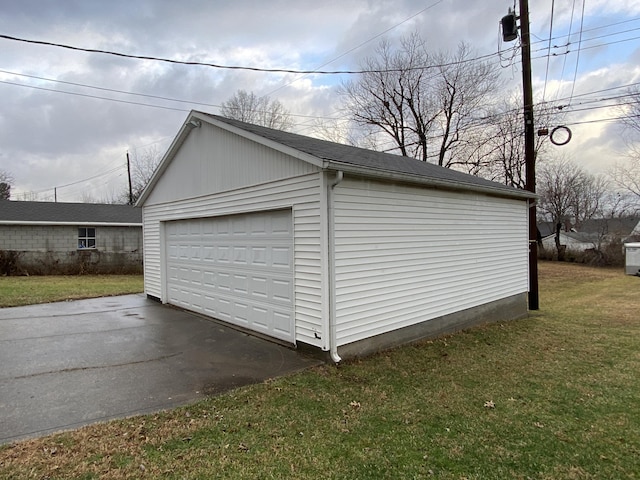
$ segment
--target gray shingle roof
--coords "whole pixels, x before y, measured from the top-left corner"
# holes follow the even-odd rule
[[[334,168],[339,168],[340,164],[360,167],[372,171],[393,173],[427,178],[463,188],[483,188],[507,195],[523,196],[529,193],[499,183],[412,158],[340,144],[292,133],[272,129],[202,112],[194,112],[201,116],[211,118],[305,153],[332,163]]]
[[[142,224],[142,212],[140,208],[127,205],[104,204],[70,203],[36,202],[0,200],[0,222],[9,222],[70,223],[87,224],[87,225],[103,223],[126,224]]]

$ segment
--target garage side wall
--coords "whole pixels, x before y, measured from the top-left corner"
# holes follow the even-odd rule
[[[161,231],[165,222],[175,220],[203,218],[288,208],[292,209],[294,237],[294,294],[295,334],[296,340],[324,349],[327,336],[324,331],[322,281],[322,265],[325,261],[322,252],[326,250],[326,236],[323,232],[321,201],[321,175],[316,173],[210,195],[163,204],[144,206],[143,211],[145,254],[145,292],[149,295],[166,301],[163,285],[163,274],[163,266],[166,262]]]
[[[528,291],[528,256],[527,207],[525,201],[496,198],[477,194],[441,191],[346,178],[334,191],[336,299],[335,306],[338,345],[344,345],[361,340],[506,299],[520,298],[521,303],[527,299],[522,293]]]

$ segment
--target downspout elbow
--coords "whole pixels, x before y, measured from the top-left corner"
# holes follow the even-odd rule
[[[334,180],[331,184],[330,186],[332,190],[340,183],[341,183],[344,177],[343,171],[339,170],[336,172],[336,176]]]

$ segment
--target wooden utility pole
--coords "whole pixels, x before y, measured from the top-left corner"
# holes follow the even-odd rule
[[[129,153],[128,151],[126,152],[127,164],[128,177],[129,195],[129,205],[133,205],[133,201],[132,182],[131,177],[130,162]]]
[[[529,13],[528,0],[520,0],[520,22],[522,57],[522,69],[524,105],[525,149],[526,183],[525,189],[533,193],[536,191],[535,158],[535,141],[532,88]],[[529,210],[529,310],[539,310],[538,270],[536,209],[535,203],[532,199]]]

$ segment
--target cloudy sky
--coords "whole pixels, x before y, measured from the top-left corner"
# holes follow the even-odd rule
[[[53,200],[54,188],[59,201],[103,200],[126,189],[126,152],[139,155],[151,148],[164,152],[191,108],[219,114],[219,105],[241,89],[277,98],[293,113],[298,132],[311,135],[314,118],[340,117],[336,87],[350,76],[266,73],[164,63],[68,49],[0,38],[0,169],[13,174],[12,199]],[[392,41],[417,30],[435,50],[454,49],[461,40],[470,43],[478,56],[494,54],[490,61],[502,64],[506,88],[521,88],[520,58],[501,53],[514,45],[500,42],[499,21],[514,1],[458,0],[301,0],[171,0],[0,0],[0,35],[134,55],[269,69],[311,70],[318,69],[342,70],[358,68],[359,62],[372,53],[382,37]],[[640,81],[640,0],[556,0],[552,17],[552,0],[534,0],[530,7],[535,98],[570,104],[566,121],[574,136],[561,152],[594,172],[604,172],[623,152],[620,128],[610,120],[620,114],[607,106],[629,86]]]

